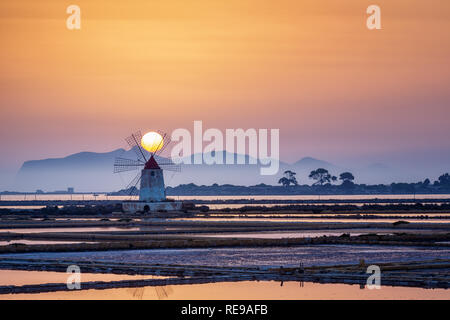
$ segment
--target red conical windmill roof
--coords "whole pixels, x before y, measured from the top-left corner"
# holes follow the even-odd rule
[[[151,156],[149,160],[146,163],[144,169],[160,169],[160,168],[153,156]]]

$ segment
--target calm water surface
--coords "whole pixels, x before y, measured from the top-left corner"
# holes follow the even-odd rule
[[[37,233],[46,232],[50,233],[57,232],[61,233],[72,232],[91,232],[112,231],[110,232],[119,231],[137,231],[141,228],[133,227],[128,228],[112,227],[69,227],[65,228],[59,227],[55,227],[53,228],[18,228],[4,229],[0,229],[0,232],[23,233]]]
[[[233,282],[187,285],[175,285],[159,287],[128,288],[97,290],[84,290],[29,294],[16,294],[0,295],[0,300],[19,299],[136,299],[160,300],[164,299],[179,300],[183,299],[198,300],[217,299],[215,300],[232,299],[261,300],[265,299],[286,300],[331,299],[353,299],[357,300],[378,299],[450,299],[450,290],[383,286],[378,290],[361,289],[359,285],[303,283],[289,281],[283,283],[272,281],[244,281],[242,282]],[[0,270],[0,284],[9,285],[65,282],[68,274],[51,272],[33,272]],[[141,276],[82,274],[82,281],[104,281],[145,278]],[[11,279],[21,279],[17,282],[11,281]]]
[[[377,199],[450,199],[450,194],[418,194],[414,195],[410,194],[402,195],[403,194],[393,195],[388,195],[308,195],[252,195],[222,196],[171,196],[167,197],[177,200],[235,200],[239,199],[254,200],[316,200],[331,200],[338,199],[340,200]],[[75,200],[136,200],[138,197],[122,196],[108,196],[105,194],[98,194],[98,196],[94,196],[93,194],[60,194],[56,195],[36,194],[29,194],[25,195],[1,195],[1,200]]]
[[[110,251],[76,252],[57,252],[35,253],[3,254],[4,257],[16,257],[40,259],[62,259],[72,261],[92,261],[161,264],[194,265],[262,267],[277,267],[281,266],[292,267],[298,266],[301,261],[305,266],[320,265],[357,264],[361,258],[368,263],[377,263],[401,261],[411,261],[441,259],[450,259],[450,247],[419,247],[364,245],[313,245],[315,246],[246,248],[214,248],[184,249],[157,249]]]

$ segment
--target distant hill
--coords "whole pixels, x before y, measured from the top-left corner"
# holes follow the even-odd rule
[[[65,190],[69,187],[75,187],[75,192],[98,191],[115,191],[126,188],[128,184],[139,172],[113,174],[114,158],[119,157],[136,159],[136,155],[133,150],[118,149],[107,153],[82,152],[60,158],[26,161],[18,172],[14,189],[24,191],[33,191],[39,189],[46,191]],[[340,167],[329,162],[309,157],[305,157],[292,164],[280,162],[279,174],[272,176],[260,176],[260,165],[209,165],[203,164],[181,165],[181,173],[165,172],[165,181],[168,186],[193,183],[197,185],[230,184],[247,186],[261,184],[276,185],[285,170],[292,170],[296,172],[299,184],[311,184],[312,182],[308,177],[310,171],[321,167],[327,169],[332,174],[337,176],[344,171],[350,171],[355,173],[357,183],[389,183],[395,180],[394,170],[382,164],[377,164],[367,167],[353,170]],[[240,154],[248,164],[249,156]],[[218,152],[225,159],[227,152]],[[228,153],[236,159],[239,155]]]
[[[113,165],[116,157],[137,159],[133,150],[118,149],[111,152],[104,153],[86,152],[78,153],[61,158],[25,161],[18,172],[14,188],[18,190],[31,191],[38,189],[47,191],[64,190],[68,187],[74,187],[76,192],[91,191],[115,191],[125,188],[138,171],[127,173],[113,174]],[[283,171],[290,165],[280,162],[280,174],[276,176],[260,176],[259,165],[209,165],[203,164],[181,165],[181,173],[165,172],[165,179],[166,185],[175,186],[179,184],[195,183],[199,185],[207,185],[215,183],[228,184],[254,185],[259,183],[276,184]],[[245,162],[249,163],[248,155],[243,155]],[[238,154],[231,154],[236,161]],[[221,156],[226,157],[225,152]]]
[[[299,167],[310,168],[332,168],[335,166],[334,165],[328,162],[309,157],[304,157],[298,161],[293,164],[293,166]]]
[[[63,190],[69,187],[75,187],[76,191],[92,191],[108,189],[108,185],[113,183],[114,187],[119,185],[116,177],[113,176],[113,164],[116,157],[123,156],[130,152],[123,149],[118,149],[111,152],[104,153],[86,152],[77,153],[63,158],[57,158],[26,161],[19,170],[16,177],[15,187],[20,190],[33,191],[31,190],[42,189],[48,191]]]
[[[102,167],[106,164],[112,161],[113,164],[115,158],[127,152],[123,149],[118,149],[111,152],[106,153],[84,152],[77,153],[63,158],[55,158],[39,160],[32,160],[24,162],[18,173],[21,174],[27,174],[27,173],[39,170],[57,170],[62,169],[69,170],[90,167]]]

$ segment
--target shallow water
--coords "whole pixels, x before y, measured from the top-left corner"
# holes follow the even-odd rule
[[[279,300],[337,299],[361,300],[372,299],[442,299],[446,300],[450,299],[450,290],[440,289],[430,289],[382,286],[379,290],[365,288],[361,289],[359,285],[331,284],[320,284],[307,282],[303,283],[289,281],[283,283],[272,281],[246,281],[242,282],[233,282],[187,285],[175,285],[159,287],[126,288],[99,290],[84,290],[31,294],[18,294],[0,295],[0,299],[4,300],[9,299],[128,299],[143,299],[160,300],[164,299],[175,300],[187,299],[192,300],[206,300],[210,299],[221,300],[266,300],[270,299]],[[35,276],[33,271],[28,277],[29,281]]]
[[[4,257],[15,257],[45,259],[60,259],[78,261],[91,261],[160,264],[198,265],[223,266],[238,266],[295,267],[302,263],[306,266],[319,265],[356,264],[362,259],[369,263],[441,259],[450,259],[450,248],[426,247],[384,246],[352,245],[317,245],[313,246],[244,248],[212,248],[190,249],[160,249],[86,252],[62,252],[38,253],[3,254]]]
[[[424,234],[438,234],[447,233],[447,230],[434,230],[412,229],[389,229],[372,228],[368,229],[337,229],[335,230],[329,229],[325,231],[323,230],[288,231],[265,231],[242,233],[244,232],[223,233],[195,234],[195,237],[234,238],[250,238],[271,239],[294,238],[308,238],[326,236],[340,236],[345,233],[354,236],[365,234],[384,234],[406,233],[413,234],[417,233]],[[193,234],[187,234],[191,236]]]
[[[337,213],[324,213],[318,214],[310,213],[284,213],[280,212],[270,213],[255,212],[235,213],[228,213],[224,212],[218,213],[211,213],[209,217],[214,217],[221,218],[221,216],[225,216],[233,218],[303,218],[301,217],[308,218],[337,218],[335,217],[353,219],[357,218],[357,213],[353,213],[349,211],[345,211]],[[399,217],[403,216],[414,219],[421,219],[420,217],[428,216],[429,218],[442,217],[447,217],[450,221],[450,213],[448,212],[431,213],[427,212],[419,213],[410,212],[380,213],[368,211],[367,213],[359,213],[360,217],[362,218],[366,215],[374,216],[381,218],[389,216],[394,216]]]
[[[70,232],[90,232],[113,231],[137,231],[141,228],[133,227],[128,228],[112,227],[69,227],[65,228],[59,227],[53,227],[51,228],[18,228],[4,229],[0,229],[0,232],[23,233],[39,233],[50,232],[48,233],[57,232],[63,233]]]
[[[70,274],[63,272],[35,271],[11,270],[0,270],[0,286],[13,285],[18,286],[35,284],[56,283],[66,283],[67,279]],[[115,281],[126,280],[149,279],[161,279],[167,277],[148,275],[105,274],[95,273],[81,273],[81,282],[100,281]]]
[[[166,219],[169,221],[219,221],[227,222],[230,221],[240,222],[242,221],[257,222],[320,222],[331,223],[335,222],[346,223],[358,222],[371,223],[393,223],[399,221],[399,220],[406,221],[413,223],[446,223],[450,224],[450,219],[412,219],[408,218],[386,219],[381,218],[375,219],[366,219],[362,218],[358,219],[352,218],[354,219],[347,218],[345,219],[339,218],[296,218],[233,218],[184,218]]]
[[[355,232],[343,230],[342,231],[328,232],[330,231],[324,232],[269,232],[260,232],[238,233],[231,233],[201,234],[195,235],[195,237],[214,238],[245,238],[268,239],[272,239],[295,238],[308,238],[326,236],[339,236],[344,233],[348,233],[352,236],[358,236],[364,233],[359,232]]]
[[[229,266],[295,267],[302,263],[306,266],[317,265],[356,264],[363,258],[368,264],[399,261],[450,259],[450,248],[438,248],[350,245],[318,245],[314,246],[255,248],[170,249],[85,252],[2,254],[2,257],[49,259],[75,261],[92,261],[122,263],[130,263]],[[450,299],[450,290],[382,286],[380,290],[361,289],[359,285],[301,283],[297,282],[252,281],[186,285],[174,285],[159,287],[127,288],[98,290],[84,290],[29,294],[18,294],[0,295],[0,300],[7,299],[220,299],[334,299]],[[65,283],[68,277],[67,273],[0,270],[0,285],[16,285],[54,283]],[[138,276],[103,274],[81,274],[82,287],[84,281],[109,281],[131,279],[147,279],[156,277],[138,275]]]
[[[20,244],[33,245],[54,244],[68,244],[89,243],[95,243],[97,242],[85,241],[60,241],[32,240],[26,240],[20,239],[20,240],[0,241],[0,246],[3,246],[13,244]]]
[[[370,199],[450,199],[450,194],[390,194],[386,195],[244,195],[222,196],[169,196],[169,198],[176,200],[235,200],[239,199],[254,200],[266,200],[270,199],[277,200],[332,200],[337,199],[341,200]],[[108,196],[103,193],[96,196],[93,194],[33,194],[5,195],[1,195],[1,200],[7,201],[46,200],[114,200],[134,200],[138,197],[122,196]]]
[[[450,199],[450,194],[388,194],[384,195],[379,195],[244,195],[222,196],[171,196],[171,198],[178,200],[234,200],[238,199],[257,200],[266,200],[270,199],[277,200],[332,200],[336,199],[341,200],[376,199]]]

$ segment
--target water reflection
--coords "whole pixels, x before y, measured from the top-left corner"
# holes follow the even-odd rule
[[[450,199],[450,194],[391,194],[385,195],[380,194],[376,195],[242,195],[220,196],[216,195],[210,196],[168,196],[174,200],[204,200],[208,201],[237,200],[318,200],[333,200],[337,199],[342,200],[358,200],[385,199],[389,200],[394,199],[408,199],[412,200],[427,199]],[[121,196],[109,196],[105,193],[101,194],[83,194],[29,194],[7,195],[1,195],[1,200],[6,201],[29,201],[62,200],[85,201],[100,200],[116,200],[120,201],[135,200],[139,197]]]
[[[130,293],[133,299],[142,300],[144,294],[145,288],[128,288],[126,291]]]
[[[238,218],[185,218],[165,219],[168,221],[195,221],[202,222],[206,221],[215,222],[227,222],[231,221],[242,222],[298,222],[307,222],[346,223],[362,222],[369,223],[393,223],[397,221],[402,220],[413,223],[450,223],[450,219],[430,219],[399,218],[388,219],[380,218],[373,219],[361,218],[304,218],[300,217],[294,218],[260,218],[256,217],[252,218],[246,218],[240,217]]]
[[[40,240],[27,240],[19,239],[21,240],[16,240],[0,241],[0,246],[3,246],[13,244],[35,245],[56,244],[68,244],[89,243],[96,243],[98,242],[88,241],[64,241]]]
[[[149,287],[133,288],[129,288],[125,290],[130,294],[132,299],[141,300],[145,299],[144,298],[144,294],[146,293],[146,290],[150,292],[153,288],[156,295],[159,300],[167,299],[173,292],[173,286],[159,286],[155,287]]]
[[[129,288],[98,290],[90,290],[55,292],[35,294],[0,295],[0,299],[123,299],[140,299],[203,300],[213,299],[218,300],[232,299],[241,300],[261,300],[268,299],[283,300],[338,299],[357,300],[380,299],[450,299],[450,290],[440,289],[428,289],[404,287],[395,287],[383,286],[378,290],[372,290],[360,285],[305,283],[289,281],[283,283],[272,281],[243,281],[241,282],[233,282],[187,285],[179,285],[159,287]]]
[[[50,233],[59,232],[65,233],[72,232],[90,232],[113,231],[137,231],[140,229],[136,227],[65,227],[67,228],[61,227],[54,227],[50,228],[20,228],[4,229],[0,229],[0,232],[23,233],[40,233],[46,232]]]

